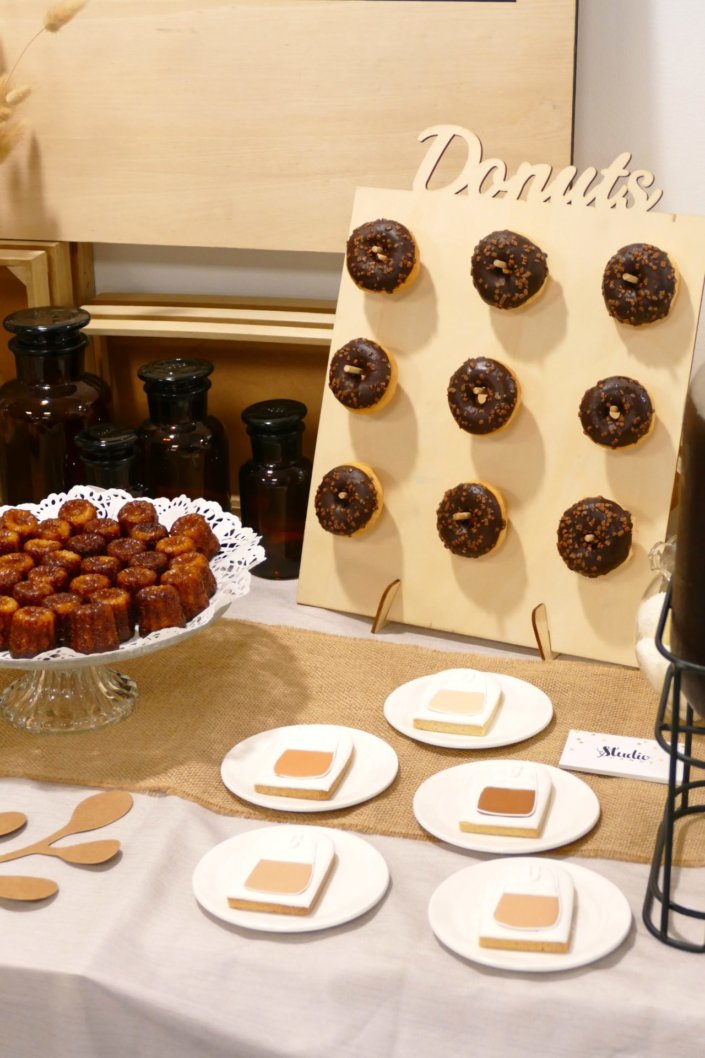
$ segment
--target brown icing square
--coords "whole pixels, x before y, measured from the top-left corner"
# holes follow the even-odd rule
[[[488,786],[481,791],[477,805],[478,810],[485,813],[498,815],[529,816],[534,810],[536,802],[536,791],[532,789],[516,789],[501,787]]]

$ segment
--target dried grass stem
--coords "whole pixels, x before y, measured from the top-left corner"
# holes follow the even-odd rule
[[[52,5],[46,12],[44,20],[44,28],[50,32],[57,32],[73,18],[85,5],[88,0],[65,0],[63,2]]]

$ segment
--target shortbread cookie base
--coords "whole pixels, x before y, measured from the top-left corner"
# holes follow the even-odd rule
[[[460,723],[414,718],[413,723],[414,728],[442,733],[462,735],[474,735],[481,736],[487,733],[495,719],[499,706],[499,700],[493,711],[482,724],[466,722]]]
[[[480,947],[519,951],[565,953],[570,949],[575,900],[572,878],[566,870],[556,863],[550,863],[531,858],[507,863],[502,876],[497,878],[494,884],[486,888],[480,911],[478,942]]]
[[[513,826],[503,826],[496,824],[483,826],[461,821],[459,827],[462,832],[469,833],[474,833],[525,838],[537,838],[541,835],[543,823],[543,818],[540,824],[532,828],[520,828]]]
[[[323,801],[331,798],[340,786],[351,766],[355,755],[354,746],[346,763],[332,785],[328,790],[317,790],[300,786],[291,787],[271,786],[255,782],[254,788],[257,793],[268,795],[298,799],[317,800]]]
[[[323,893],[336,861],[336,856],[333,856],[326,872],[322,878],[317,890],[312,895],[310,903],[306,906],[295,907],[270,901],[255,899],[236,898],[228,897],[227,901],[230,908],[246,910],[264,913],[270,913],[303,916],[311,914],[315,909]]]
[[[488,938],[480,936],[478,945],[483,948],[519,951],[530,951],[552,953],[566,953],[569,949],[570,941],[562,942],[519,940]]]
[[[496,817],[492,823],[469,822],[462,820],[458,823],[460,830],[467,833],[476,833],[503,836],[537,838],[541,835],[547,815],[551,798],[549,794],[544,803],[542,812],[532,827],[520,826],[511,823],[501,824]]]

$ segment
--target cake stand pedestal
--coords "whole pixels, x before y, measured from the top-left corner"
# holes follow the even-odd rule
[[[89,731],[120,721],[131,713],[138,694],[136,683],[128,676],[104,665],[69,665],[58,667],[33,668],[15,681],[0,695],[0,713],[14,726],[35,734]]]
[[[129,717],[137,698],[137,686],[133,680],[113,667],[180,642],[200,631],[225,613],[231,603],[249,591],[250,581],[249,569],[264,559],[264,551],[252,529],[243,527],[239,519],[212,501],[190,498],[184,495],[171,499],[165,497],[143,498],[154,505],[158,520],[169,529],[178,517],[195,513],[204,516],[219,541],[220,550],[209,562],[219,588],[206,608],[183,627],[167,627],[143,637],[135,635],[116,650],[84,655],[64,647],[58,647],[34,658],[15,658],[7,651],[0,651],[0,668],[14,668],[23,672],[0,696],[0,715],[16,727],[34,734],[92,731]],[[19,505],[41,519],[58,517],[64,501],[76,499],[89,499],[100,518],[117,518],[123,504],[134,498],[123,490],[107,490],[92,486],[75,486],[67,493],[52,494],[38,504],[30,503]]]

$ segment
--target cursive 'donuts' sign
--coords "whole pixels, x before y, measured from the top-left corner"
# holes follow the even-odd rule
[[[453,140],[460,140],[466,145],[466,159],[460,170],[445,184],[432,190],[453,194],[467,194],[534,202],[623,210],[630,208],[648,212],[660,199],[664,191],[654,187],[654,174],[642,169],[631,171],[627,168],[632,156],[627,152],[619,154],[609,166],[600,170],[589,167],[579,173],[575,166],[568,166],[555,173],[549,164],[522,162],[514,173],[508,174],[506,162],[497,158],[483,158],[482,143],[476,134],[460,126],[450,125],[437,125],[424,130],[419,137],[420,142],[430,144],[412,184],[414,191],[430,190],[429,186]]]

